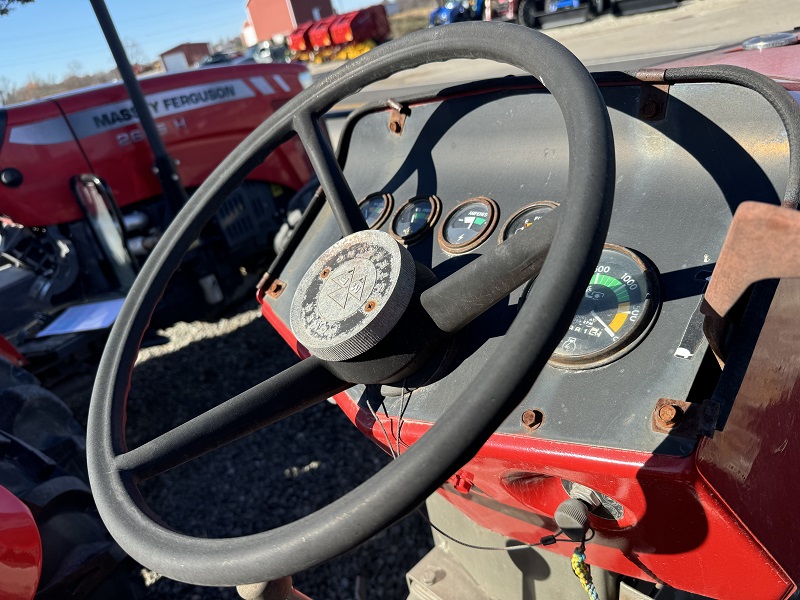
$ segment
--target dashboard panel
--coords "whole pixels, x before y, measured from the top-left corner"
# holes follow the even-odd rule
[[[786,133],[773,109],[755,92],[723,84],[679,84],[670,86],[662,113],[655,120],[642,117],[640,104],[649,85],[612,78],[604,85],[600,74],[601,91],[608,106],[614,133],[617,166],[615,201],[606,249],[585,298],[584,319],[572,322],[579,335],[568,335],[529,393],[498,431],[506,433],[596,446],[671,455],[687,455],[696,446],[696,439],[658,432],[652,428],[652,413],[660,399],[701,402],[720,374],[702,334],[699,303],[737,205],[748,199],[778,204],[788,169]],[[390,110],[379,106],[363,109],[350,120],[339,155],[348,181],[371,225],[394,236],[441,280],[521,228],[536,227],[535,221],[558,204],[565,204],[569,153],[561,112],[552,97],[527,78],[509,78],[442,92],[405,103],[409,109],[400,135],[389,130]],[[404,382],[410,393],[393,386],[357,385],[348,392],[353,400],[411,420],[434,422],[462,394],[469,394],[473,375],[488,361],[503,355],[503,334],[510,327],[529,286],[523,286],[481,316],[455,338],[444,362],[420,380]],[[309,216],[308,230],[278,276],[292,293],[309,264],[341,235],[326,204]],[[291,292],[268,302],[278,317],[288,323]],[[521,422],[524,411],[536,411],[540,416],[535,430]]]

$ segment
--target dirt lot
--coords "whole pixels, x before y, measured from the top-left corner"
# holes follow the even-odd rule
[[[741,41],[760,34],[789,30],[800,26],[800,2],[794,0],[684,0],[675,9],[618,17],[608,14],[586,23],[547,30],[545,33],[563,44],[589,66],[628,59],[633,57],[657,59],[686,51],[698,52]],[[397,74],[366,89],[373,90],[423,85],[433,83],[456,82],[520,73],[518,69],[483,60],[471,61],[461,60],[440,64],[433,64]],[[329,63],[321,65],[311,65],[312,73],[319,74],[334,69],[338,64]],[[409,13],[409,24],[415,21]]]

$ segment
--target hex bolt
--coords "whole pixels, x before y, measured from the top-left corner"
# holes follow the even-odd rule
[[[426,585],[433,585],[436,581],[436,570],[432,568],[428,567],[423,572],[421,578],[422,582]]]
[[[660,426],[669,429],[673,428],[679,424],[683,416],[683,411],[680,407],[673,405],[663,405],[658,409],[657,418]]]
[[[652,99],[648,99],[641,107],[641,113],[644,118],[651,119],[657,116],[659,112],[659,106],[658,102]]]
[[[543,413],[538,410],[527,410],[522,414],[521,421],[523,426],[531,431],[538,429],[542,425],[544,417]]]
[[[370,299],[364,306],[364,308],[365,312],[369,313],[375,309],[377,305],[377,301]]]
[[[330,274],[331,270],[329,267],[325,267],[320,274],[320,278],[322,279],[326,279]]]

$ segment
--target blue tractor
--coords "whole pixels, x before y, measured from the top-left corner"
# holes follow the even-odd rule
[[[429,23],[430,27],[452,23],[473,20],[482,20],[485,7],[485,0],[445,0],[445,2],[436,7],[430,14]]]

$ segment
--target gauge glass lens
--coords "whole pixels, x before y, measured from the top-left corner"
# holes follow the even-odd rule
[[[614,358],[646,329],[654,313],[657,301],[656,280],[652,270],[636,255],[624,248],[607,244],[569,328],[550,360],[568,364],[582,364],[599,361],[603,364]]]
[[[390,201],[387,196],[380,194],[374,194],[363,200],[359,205],[362,214],[369,228],[377,228],[382,224],[391,208]]]
[[[395,233],[404,239],[413,237],[423,231],[427,225],[433,211],[433,206],[430,200],[426,198],[421,198],[410,201],[402,208],[397,215],[394,222]]]
[[[491,208],[482,202],[468,202],[455,210],[447,220],[443,234],[444,240],[451,245],[467,244],[485,231],[491,220]]]
[[[555,205],[545,204],[537,204],[524,209],[513,217],[505,226],[502,233],[502,240],[506,240],[515,234],[531,226],[537,221],[541,220],[546,214],[553,210]]]

